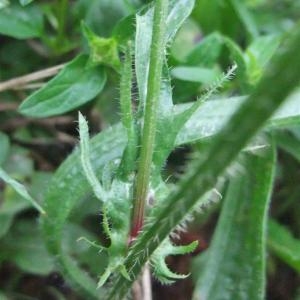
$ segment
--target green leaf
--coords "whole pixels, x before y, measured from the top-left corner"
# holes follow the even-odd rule
[[[120,70],[121,65],[119,56],[118,51],[118,44],[115,38],[103,38],[98,36],[86,25],[82,22],[82,30],[84,35],[88,42],[90,49],[90,56],[88,64],[90,66],[105,65],[114,68],[118,73]]]
[[[132,14],[120,20],[116,25],[112,33],[113,37],[117,40],[118,44],[122,46],[126,46],[129,40],[132,40],[134,36],[135,30],[135,14]]]
[[[247,65],[247,76],[250,84],[255,85],[261,77],[263,73],[264,68],[271,58],[277,49],[280,43],[280,37],[275,35],[268,35],[270,36],[265,36],[255,39],[253,43],[248,47],[244,55],[245,60]]]
[[[53,258],[49,255],[43,242],[40,229],[39,224],[34,222],[28,221],[19,221],[12,229],[9,234],[5,238],[1,240],[0,253],[0,257],[5,257],[16,264],[19,268],[26,272],[34,274],[45,275],[49,274],[50,272],[54,270],[54,263]]]
[[[247,8],[245,3],[243,1],[235,0],[229,0],[229,1],[240,20],[242,24],[243,24],[251,39],[258,37],[259,33],[254,18]]]
[[[0,207],[0,237],[6,234],[12,224],[13,220],[18,213],[26,209],[31,208],[31,203],[23,200],[25,199],[17,193],[11,186],[7,185],[3,192],[3,200]],[[48,183],[50,179],[50,173],[35,172],[31,177],[31,181],[30,188],[33,197],[39,200],[42,200],[45,191],[47,187]]]
[[[64,113],[72,110],[90,101],[98,95],[104,87],[106,80],[106,75],[102,67],[95,67],[91,68],[86,66],[88,59],[87,55],[80,55],[69,63],[60,71],[58,75],[51,80],[43,87],[25,99],[19,108],[19,112],[26,116],[35,117],[46,117],[63,114]]]
[[[10,5],[0,11],[0,34],[10,36],[19,39],[24,39],[42,36],[43,32],[43,18],[42,13],[37,6],[29,6],[25,8],[17,5]]]
[[[160,246],[153,254],[151,258],[151,263],[153,266],[153,274],[161,283],[165,284],[169,284],[173,283],[177,279],[183,279],[188,277],[188,275],[182,274],[177,274],[171,271],[168,267],[165,261],[166,257],[170,255],[182,255],[187,254],[192,252],[196,249],[198,245],[198,241],[193,242],[188,245],[179,246],[173,245],[169,239],[166,239]]]
[[[132,80],[133,76],[132,67],[132,61],[131,42],[126,45],[120,81],[120,99],[121,121],[125,129],[126,129],[128,142],[123,154],[122,160],[120,164],[119,171],[121,177],[126,178],[131,175],[136,170],[136,165],[138,138],[136,122],[134,116],[134,111],[132,101]]]
[[[297,160],[300,162],[300,141],[296,137],[292,135],[288,132],[277,132],[275,135],[276,144],[282,149],[291,155]]]
[[[196,66],[194,65],[205,67],[213,67],[213,66],[216,62],[221,52],[223,45],[223,40],[222,36],[218,33],[212,33],[204,38],[201,42],[198,43],[195,47],[187,56],[185,60],[185,63],[190,66]]]
[[[45,212],[43,208],[30,196],[24,185],[21,184],[12,178],[1,168],[0,169],[0,178],[5,182],[11,186],[18,194],[30,203],[32,204],[32,206],[36,208],[41,214],[45,214]]]
[[[203,103],[197,111],[191,116],[177,136],[176,140],[176,144],[183,144],[187,143],[215,135],[230,118],[242,104],[246,101],[246,97],[234,97],[226,99],[210,101]],[[270,119],[266,124],[266,128],[267,130],[290,126],[296,124],[300,124],[300,91],[297,91],[291,95],[277,112]],[[181,105],[178,105],[174,108],[179,112],[185,111],[192,104],[185,104]]]
[[[57,256],[64,270],[82,289],[86,291],[91,295],[102,295],[102,292],[96,291],[97,283],[85,274],[68,253],[66,253],[62,246],[63,229],[72,210],[77,204],[91,192],[91,188],[82,170],[81,163],[78,164],[80,155],[79,149],[76,149],[58,169],[49,186],[45,200],[45,209],[48,215],[42,219],[44,237],[50,252]],[[106,164],[121,157],[127,141],[125,129],[119,125],[102,132],[90,141],[90,156],[94,170],[98,178],[101,178],[103,169]]]
[[[143,111],[143,106],[146,100],[147,87],[149,66],[150,56],[150,48],[152,36],[153,9],[150,9],[146,14],[142,15],[137,15],[136,18],[135,61],[135,67],[138,86],[140,99],[140,111]],[[167,20],[166,38],[169,43],[174,37],[176,33],[186,18],[188,17],[192,10],[194,5],[194,0],[171,0],[169,4],[169,14]]]
[[[10,145],[9,139],[7,135],[1,132],[0,133],[0,166],[5,162],[7,158],[9,153]]]
[[[79,111],[79,116],[78,120],[79,126],[80,144],[81,162],[84,173],[86,178],[93,190],[94,195],[98,198],[98,200],[105,202],[107,201],[106,194],[101,184],[97,178],[94,172],[91,161],[90,162],[89,140],[89,131],[87,122],[81,113]]]
[[[13,215],[0,213],[0,239],[7,233],[12,224],[13,220]]]
[[[243,52],[239,45],[237,44],[231,39],[225,36],[223,36],[223,40],[224,44],[229,51],[231,59],[236,63],[238,67],[237,70],[237,76],[240,80],[242,88],[245,90],[249,89],[248,88],[248,80],[246,70],[247,72],[247,67]]]
[[[293,237],[290,231],[285,227],[275,221],[271,219],[268,224],[268,245],[272,252],[281,259],[287,264],[299,273],[300,273],[300,240]]]
[[[106,37],[111,36],[111,33],[115,26],[117,22],[130,13],[132,13],[128,8],[125,1],[115,0],[107,0],[103,1],[95,0],[78,0],[73,4],[74,10],[78,20],[82,20],[98,35]]]
[[[197,281],[193,299],[229,299],[249,299],[253,300],[264,299],[265,289],[265,264],[266,230],[267,214],[273,183],[275,164],[275,157],[273,148],[271,147],[264,153],[258,153],[255,155],[248,155],[246,162],[242,164],[242,170],[234,178],[230,179],[230,183],[227,191],[225,200],[213,238],[208,250],[208,255],[204,267]]]
[[[197,82],[205,84],[212,84],[219,74],[220,73],[212,69],[196,67],[178,66],[180,67],[176,67],[171,70],[171,74],[174,78],[179,79],[184,81]]]

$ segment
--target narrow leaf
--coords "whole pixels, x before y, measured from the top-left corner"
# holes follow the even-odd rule
[[[199,108],[190,118],[179,133],[176,139],[176,143],[177,145],[199,140],[199,137],[203,138],[215,135],[230,118],[242,104],[246,101],[246,97],[234,97],[226,99],[210,101],[202,104]],[[282,127],[285,127],[300,123],[300,91],[298,90],[291,95],[277,112],[270,119],[266,124],[266,129],[274,129]],[[186,110],[192,104],[185,104],[181,105],[177,105],[175,109],[178,113]]]
[[[211,69],[196,67],[179,66],[172,69],[171,74],[174,78],[186,81],[203,83],[204,84],[210,84],[215,80],[218,75],[218,72],[212,69]]]
[[[222,36],[218,33],[212,33],[199,42],[195,47],[187,56],[184,63],[190,66],[213,67],[217,60],[221,52],[223,45],[223,40]]]
[[[1,132],[0,133],[0,166],[5,162],[8,156],[9,152],[10,144],[9,139],[7,135]]]
[[[69,63],[60,71],[58,75],[51,80],[42,88],[31,95],[23,102],[19,108],[19,112],[26,116],[37,117],[46,117],[63,114],[64,113],[72,110],[86,103],[96,97],[99,92],[103,89],[106,81],[106,76],[103,68],[99,67],[90,68],[86,66],[88,59],[87,55],[80,55]]]
[[[134,109],[132,103],[132,95],[131,91],[132,87],[132,62],[131,43],[128,43],[125,50],[120,83],[120,99],[121,115],[121,119],[122,123],[125,128],[127,133],[128,143],[123,155],[122,161],[120,165],[121,172],[125,177],[129,175],[133,172],[135,168],[135,164],[137,156],[137,130],[134,118]]]
[[[280,258],[286,263],[299,273],[300,273],[300,240],[293,237],[290,231],[285,227],[281,225],[274,220],[270,220],[268,224],[268,245],[272,252]]]
[[[276,144],[282,149],[291,155],[297,160],[300,162],[300,143],[299,139],[298,139],[289,132],[276,132],[275,136]]]
[[[42,207],[30,196],[24,185],[21,184],[12,178],[1,168],[0,169],[0,178],[8,184],[22,197],[26,200],[30,202],[41,214],[45,214],[46,213]]]
[[[197,281],[193,299],[225,299],[251,299],[255,300],[264,299],[265,283],[265,265],[266,229],[267,213],[269,205],[270,195],[272,188],[275,162],[273,149],[269,148],[265,153],[259,153],[256,155],[248,155],[246,162],[242,164],[242,174],[238,174],[230,180],[230,184],[226,196],[216,230],[209,248],[205,264],[200,276]]]
[[[252,15],[247,8],[245,3],[241,1],[237,0],[229,0],[229,2],[232,6],[239,18],[241,22],[244,26],[250,37],[252,39],[258,36],[259,34],[255,21]]]
[[[148,76],[149,69],[150,53],[150,47],[152,35],[153,9],[151,9],[144,15],[136,15],[136,34],[135,59],[136,73],[139,92],[140,100],[140,105],[143,106],[146,100]],[[186,18],[188,17],[192,10],[194,5],[194,0],[171,0],[169,7],[169,12],[167,20],[166,39],[168,43],[173,38],[180,27]],[[143,110],[141,106],[139,109]]]
[[[85,175],[88,181],[91,186],[96,197],[101,201],[105,202],[106,200],[106,195],[104,190],[98,179],[94,172],[90,159],[89,142],[89,137],[88,126],[87,122],[81,113],[79,111],[79,126],[80,142],[81,158],[81,162],[84,172]]]

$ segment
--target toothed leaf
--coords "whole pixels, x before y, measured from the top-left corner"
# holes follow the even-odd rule
[[[186,274],[177,274],[170,270],[165,261],[166,258],[171,255],[182,255],[187,254],[192,252],[196,249],[198,245],[198,241],[193,242],[188,245],[179,246],[173,245],[170,239],[166,239],[153,254],[151,257],[151,263],[153,267],[153,274],[161,283],[165,284],[169,284],[173,283],[177,279],[183,279],[189,276],[189,274],[185,275]]]
[[[112,183],[111,188],[108,194],[107,202],[105,203],[103,208],[104,220],[104,231],[107,233],[110,240],[110,246],[106,248],[109,259],[109,263],[103,275],[101,275],[98,287],[104,285],[111,273],[118,272],[129,280],[129,275],[124,265],[124,261],[127,252],[130,223],[130,217],[131,201],[132,197],[130,187],[131,189],[131,184],[115,179]]]

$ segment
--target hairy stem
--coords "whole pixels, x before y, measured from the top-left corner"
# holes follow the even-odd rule
[[[125,51],[125,56],[122,71],[120,86],[120,102],[122,119],[122,123],[126,130],[127,134],[128,141],[127,146],[124,152],[121,165],[122,173],[126,178],[132,172],[134,171],[137,151],[137,137],[134,118],[133,113],[131,94],[132,76],[132,67],[131,48],[131,44],[129,43]]]
[[[143,225],[145,206],[149,185],[151,170],[152,159],[156,133],[157,113],[157,109],[160,91],[162,70],[165,45],[166,19],[168,7],[168,0],[158,0],[155,2],[154,15],[150,59],[149,74],[147,88],[147,94],[145,108],[144,121],[142,135],[141,150],[138,167],[134,205],[132,223],[131,238],[135,238],[137,236]]]

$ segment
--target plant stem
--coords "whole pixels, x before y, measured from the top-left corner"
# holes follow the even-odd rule
[[[143,225],[145,206],[149,185],[151,170],[152,159],[155,141],[157,117],[157,109],[160,91],[162,70],[165,45],[166,19],[168,7],[168,0],[158,0],[155,2],[154,15],[150,59],[149,74],[147,88],[147,94],[145,108],[144,121],[142,135],[141,149],[136,182],[136,187],[132,221],[131,238],[133,239],[137,236]]]
[[[66,20],[68,4],[68,0],[60,0],[59,7],[58,5],[59,10],[57,11],[58,17],[57,15],[58,21],[58,28],[57,41],[56,39],[57,45],[58,47],[62,47],[64,46],[65,30],[66,24]]]
[[[135,167],[135,163],[137,151],[137,135],[136,131],[134,118],[133,113],[131,94],[132,76],[132,67],[131,48],[131,44],[129,43],[125,51],[125,55],[121,78],[120,87],[120,101],[122,120],[122,124],[126,129],[128,141],[127,146],[124,152],[121,165],[121,169],[122,175],[126,178],[130,173],[134,171]]]
[[[152,300],[151,278],[150,268],[149,264],[146,264],[146,265],[139,279],[134,282],[132,289],[132,296],[133,300],[142,300],[140,299],[147,300]]]

